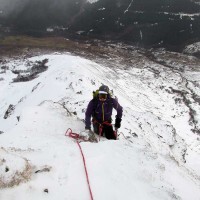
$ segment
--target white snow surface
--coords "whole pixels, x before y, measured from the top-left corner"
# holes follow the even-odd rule
[[[92,91],[97,89],[102,83],[107,85],[113,90],[124,110],[119,139],[115,141],[103,139],[99,143],[80,142],[85,157],[92,193],[95,200],[173,200],[200,200],[200,161],[199,157],[200,151],[200,145],[195,135],[193,135],[187,122],[189,117],[187,109],[175,105],[172,95],[156,88],[162,84],[170,86],[179,81],[172,76],[167,78],[166,72],[163,71],[160,79],[156,79],[153,83],[155,89],[144,87],[142,80],[151,78],[151,72],[146,70],[133,67],[126,71],[119,68],[109,68],[86,59],[68,54],[56,53],[29,58],[29,61],[41,61],[48,58],[48,70],[42,73],[36,78],[30,81],[13,83],[12,79],[18,76],[9,70],[1,74],[0,89],[0,131],[4,132],[0,136],[0,200],[43,200],[47,199],[56,200],[89,200],[90,197],[81,154],[75,139],[65,136],[66,129],[71,128],[76,134],[85,130],[83,121],[87,105],[92,97]],[[8,62],[9,69],[18,69],[22,70],[27,68],[26,61],[19,59]],[[4,120],[5,112],[10,104],[15,106],[10,116]],[[178,113],[176,118],[171,117],[173,109]],[[187,150],[187,154],[183,157],[181,153]],[[143,70],[143,78],[140,77]],[[156,95],[159,91],[160,96]],[[178,116],[179,112],[183,114]],[[186,164],[183,159],[187,160]]]
[[[87,2],[91,3],[95,3],[99,0],[87,0]]]

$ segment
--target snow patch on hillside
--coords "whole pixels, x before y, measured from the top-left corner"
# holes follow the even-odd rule
[[[184,50],[182,51],[185,53],[192,54],[196,53],[200,53],[200,42],[199,42],[186,46]]]
[[[87,2],[91,3],[95,3],[100,0],[87,0]]]

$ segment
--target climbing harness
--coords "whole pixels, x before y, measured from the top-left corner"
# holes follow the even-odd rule
[[[112,124],[107,121],[106,121],[101,124],[96,120],[93,120],[93,123],[95,123],[99,124],[99,142],[100,140],[101,135],[102,137],[102,133],[104,125],[108,126],[112,126]],[[117,129],[113,131],[114,134],[117,141]]]

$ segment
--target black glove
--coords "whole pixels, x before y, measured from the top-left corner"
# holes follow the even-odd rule
[[[121,126],[121,119],[120,118],[116,118],[115,121],[115,128],[120,128]]]
[[[85,130],[91,130],[91,127],[87,127],[86,125]]]

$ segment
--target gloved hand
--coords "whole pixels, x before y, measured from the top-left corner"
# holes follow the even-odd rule
[[[89,129],[85,127],[85,131],[81,134],[84,135],[84,139],[89,140],[91,142],[98,142],[98,141],[94,133],[91,129],[92,128]]]
[[[121,119],[120,118],[116,118],[115,121],[115,128],[120,128],[121,126]]]
[[[86,125],[85,130],[91,130],[91,127],[87,127]]]
[[[93,132],[92,131],[89,135],[89,141],[92,142],[96,142],[94,143],[98,142],[98,140]]]

